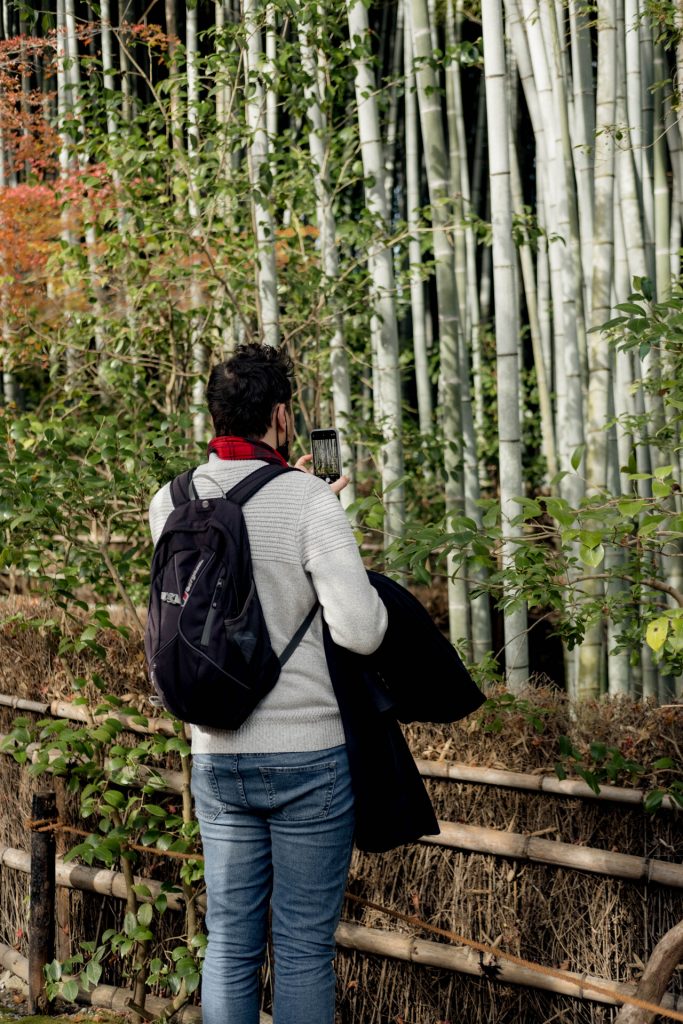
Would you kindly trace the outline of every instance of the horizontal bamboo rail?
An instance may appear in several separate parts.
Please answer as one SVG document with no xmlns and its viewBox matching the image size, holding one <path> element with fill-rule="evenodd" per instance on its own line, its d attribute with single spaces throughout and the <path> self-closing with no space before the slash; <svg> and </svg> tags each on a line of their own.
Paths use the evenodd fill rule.
<svg viewBox="0 0 683 1024">
<path fill-rule="evenodd" d="M 131 990 L 105 985 L 98 985 L 87 992 L 81 990 L 76 998 L 78 1003 L 97 1007 L 121 1014 L 128 1014 L 130 1010 L 129 1001 L 132 996 Z M 27 982 L 28 974 L 28 960 L 11 947 L 0 943 L 0 965 L 22 980 Z M 202 1018 L 201 1007 L 186 1005 L 173 1015 L 173 1020 L 183 1024 L 201 1024 Z M 145 1001 L 145 1009 L 156 1018 L 160 1018 L 171 1001 L 148 994 Z M 261 1012 L 259 1024 L 272 1024 L 272 1016 Z"/>
<path fill-rule="evenodd" d="M 646 794 L 643 790 L 607 785 L 600 785 L 600 792 L 596 794 L 583 780 L 571 779 L 561 780 L 554 775 L 525 773 L 447 762 L 425 760 L 416 758 L 416 764 L 421 775 L 426 777 L 509 788 L 554 795 L 621 803 L 641 807 L 644 803 Z M 676 806 L 671 797 L 665 795 L 662 801 L 661 807 L 672 811 Z"/>
<path fill-rule="evenodd" d="M 56 857 L 56 884 L 62 887 L 91 892 L 125 900 L 127 893 L 124 876 L 121 872 L 78 864 L 64 863 L 63 858 Z M 31 869 L 31 858 L 28 852 L 0 844 L 0 865 L 24 873 L 29 873 Z M 157 880 L 135 875 L 134 880 L 135 885 L 146 885 L 151 895 L 137 897 L 144 902 L 153 902 L 163 892 L 161 883 Z M 185 904 L 182 893 L 166 892 L 168 909 L 181 910 Z M 205 897 L 199 896 L 196 901 L 201 911 L 205 910 Z"/>
<path fill-rule="evenodd" d="M 427 844 L 436 845 L 482 854 L 528 861 L 635 881 L 648 881 L 675 888 L 683 888 L 683 865 L 676 863 L 540 838 L 531 834 L 513 833 L 497 829 L 439 821 L 440 832 L 439 836 L 424 836 L 420 841 Z M 18 865 L 29 855 L 0 845 L 0 862 L 21 870 L 29 870 Z M 117 874 L 101 870 L 101 886 L 110 886 L 109 876 Z M 92 871 L 78 866 L 82 871 Z M 63 865 L 59 871 L 67 867 Z"/>
<path fill-rule="evenodd" d="M 501 830 L 439 821 L 440 835 L 423 837 L 420 842 L 510 858 L 541 863 L 638 881 L 643 880 L 673 887 L 683 887 L 683 865 L 626 854 L 608 851 L 540 838 L 532 835 L 506 832 Z"/>
<path fill-rule="evenodd" d="M 15 949 L 0 942 L 0 967 L 1 967 L 28 984 L 28 959 L 24 957 Z"/>
<path fill-rule="evenodd" d="M 345 948 L 481 977 L 482 973 L 478 956 L 474 951 L 426 940 L 417 939 L 409 934 L 385 931 L 344 922 L 337 929 L 336 938 L 339 945 Z M 581 974 L 567 971 L 565 981 L 546 976 L 517 965 L 508 963 L 501 959 L 496 965 L 499 972 L 496 979 L 502 983 L 516 984 L 540 989 L 589 1001 L 617 1005 L 617 1000 L 586 988 L 588 980 L 603 987 L 608 987 L 626 996 L 634 996 L 637 985 L 630 983 L 620 983 L 587 974 Z M 681 1002 L 679 998 L 667 993 L 661 1001 L 662 1008 L 677 1009 Z"/>
<path fill-rule="evenodd" d="M 0 694 L 0 705 L 16 709 L 84 723 L 91 725 L 109 718 L 117 719 L 125 729 L 136 733 L 149 734 L 160 733 L 171 736 L 176 735 L 172 721 L 167 718 L 145 716 L 148 724 L 144 725 L 137 721 L 135 715 L 112 709 L 95 716 L 86 706 L 74 704 L 71 702 L 55 700 L 50 702 L 42 702 L 32 701 L 5 694 Z"/>
<path fill-rule="evenodd" d="M 642 807 L 646 795 L 642 790 L 601 784 L 600 792 L 596 794 L 583 780 L 571 779 L 560 780 L 555 775 L 526 773 L 441 761 L 434 761 L 415 758 L 419 773 L 424 777 L 503 787 L 553 795 L 620 803 L 634 807 Z M 88 708 L 63 701 L 43 702 L 32 701 L 5 694 L 0 694 L 0 705 L 31 712 L 92 724 L 94 719 Z M 148 717 L 148 727 L 135 722 L 132 715 L 112 709 L 95 718 L 113 718 L 119 721 L 125 729 L 141 734 L 160 733 L 171 736 L 175 734 L 171 720 L 164 718 Z M 666 794 L 661 803 L 662 809 L 673 810 L 678 805 Z"/>
</svg>

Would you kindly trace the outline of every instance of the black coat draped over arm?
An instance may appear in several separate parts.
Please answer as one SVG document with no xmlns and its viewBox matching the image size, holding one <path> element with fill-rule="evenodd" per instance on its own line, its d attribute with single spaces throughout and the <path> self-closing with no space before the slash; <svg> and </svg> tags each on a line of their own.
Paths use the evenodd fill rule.
<svg viewBox="0 0 683 1024">
<path fill-rule="evenodd" d="M 356 845 L 364 851 L 384 851 L 440 831 L 428 794 L 397 722 L 453 722 L 471 713 L 485 701 L 450 642 L 443 636 L 417 598 L 393 580 L 371 570 L 367 575 L 388 609 L 388 628 L 380 648 L 369 656 L 357 655 L 335 644 L 324 624 L 324 644 L 331 677 L 343 722 L 356 801 Z"/>
</svg>

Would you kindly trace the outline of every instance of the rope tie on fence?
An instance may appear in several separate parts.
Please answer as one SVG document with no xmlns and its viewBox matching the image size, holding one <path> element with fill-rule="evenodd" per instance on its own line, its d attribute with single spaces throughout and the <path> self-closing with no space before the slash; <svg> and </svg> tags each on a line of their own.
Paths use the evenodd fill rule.
<svg viewBox="0 0 683 1024">
<path fill-rule="evenodd" d="M 393 910 L 353 894 L 346 892 L 346 899 L 422 930 L 448 939 L 452 942 L 463 945 L 500 960 L 504 960 L 542 975 L 566 982 L 577 984 L 576 980 L 567 972 L 537 964 L 511 953 L 508 953 L 442 928 L 432 925 L 416 916 Z M 591 981 L 582 976 L 580 987 L 608 996 L 617 1002 L 633 1006 L 672 1020 L 683 1021 L 683 1014 L 673 1009 L 666 1009 L 656 1004 L 620 992 L 608 986 Z"/>
<path fill-rule="evenodd" d="M 346 899 L 366 908 L 371 909 L 395 920 L 404 922 L 419 930 L 445 938 L 455 944 L 468 947 L 480 953 L 481 957 L 487 955 L 497 960 L 506 961 L 541 975 L 572 984 L 608 997 L 617 1003 L 630 1005 L 672 1020 L 683 1022 L 683 1013 L 673 1009 L 666 1009 L 658 1005 L 621 992 L 609 986 L 587 979 L 583 974 L 579 982 L 568 972 L 538 964 L 516 955 L 466 937 L 449 930 L 428 923 L 417 916 L 391 909 L 346 891 Z M 73 834 L 87 837 L 93 833 L 49 819 L 39 819 L 26 821 L 28 829 L 41 832 L 52 831 Z M 170 858 L 203 861 L 203 855 L 168 850 L 126 842 L 121 845 L 137 851 Z M 486 972 L 482 961 L 482 971 Z"/>
</svg>

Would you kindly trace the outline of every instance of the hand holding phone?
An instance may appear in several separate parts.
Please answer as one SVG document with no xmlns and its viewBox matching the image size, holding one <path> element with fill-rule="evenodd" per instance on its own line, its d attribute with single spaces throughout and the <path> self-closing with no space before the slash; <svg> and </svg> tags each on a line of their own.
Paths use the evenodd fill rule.
<svg viewBox="0 0 683 1024">
<path fill-rule="evenodd" d="M 338 431 L 334 428 L 314 429 L 310 435 L 314 474 L 329 483 L 335 483 L 342 475 L 340 444 Z"/>
</svg>

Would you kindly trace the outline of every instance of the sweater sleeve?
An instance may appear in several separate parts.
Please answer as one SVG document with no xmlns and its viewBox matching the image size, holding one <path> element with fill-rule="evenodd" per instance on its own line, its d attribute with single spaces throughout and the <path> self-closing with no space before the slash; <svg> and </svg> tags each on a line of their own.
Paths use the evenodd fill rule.
<svg viewBox="0 0 683 1024">
<path fill-rule="evenodd" d="M 149 522 L 153 543 L 156 544 L 162 532 L 167 519 L 173 509 L 173 505 L 170 492 L 170 482 L 157 491 L 152 499 L 149 510 Z"/>
<path fill-rule="evenodd" d="M 338 499 L 325 483 L 312 477 L 307 500 L 302 511 L 299 530 L 303 566 L 310 576 L 333 640 L 339 645 L 358 654 L 369 655 L 380 645 L 387 627 L 387 611 L 375 589 L 370 584 L 349 523 Z"/>
</svg>

